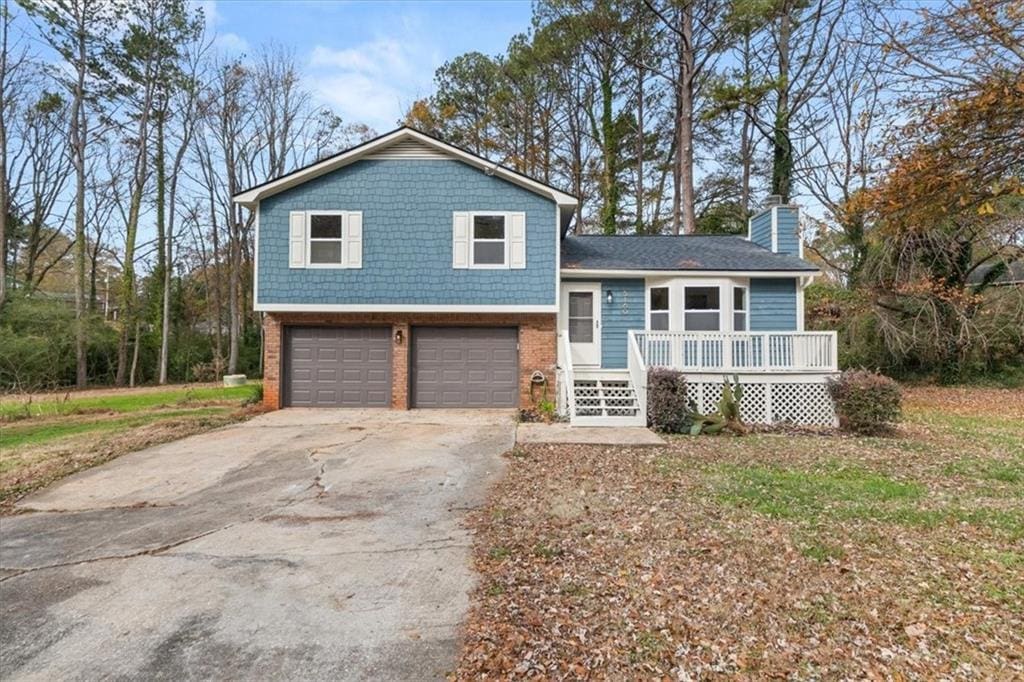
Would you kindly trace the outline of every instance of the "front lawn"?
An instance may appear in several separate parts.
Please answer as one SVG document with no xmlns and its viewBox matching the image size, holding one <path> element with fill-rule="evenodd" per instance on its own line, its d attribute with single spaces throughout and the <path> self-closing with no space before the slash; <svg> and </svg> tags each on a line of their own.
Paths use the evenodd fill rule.
<svg viewBox="0 0 1024 682">
<path fill-rule="evenodd" d="M 907 421 L 894 438 L 769 434 L 741 437 L 679 437 L 661 449 L 537 445 L 514 450 L 508 474 L 472 521 L 477 534 L 475 561 L 481 576 L 457 676 L 646 677 L 701 678 L 739 674 L 750 677 L 851 678 L 1018 677 L 1024 670 L 1024 394 L 993 389 L 926 389 L 910 390 L 905 405 Z"/>
<path fill-rule="evenodd" d="M 0 513 L 9 512 L 14 501 L 32 491 L 68 474 L 101 463 L 128 452 L 214 428 L 245 418 L 250 413 L 243 406 L 258 396 L 259 384 L 249 384 L 241 387 L 185 386 L 167 388 L 113 389 L 37 399 L 11 397 L 0 401 Z"/>
</svg>

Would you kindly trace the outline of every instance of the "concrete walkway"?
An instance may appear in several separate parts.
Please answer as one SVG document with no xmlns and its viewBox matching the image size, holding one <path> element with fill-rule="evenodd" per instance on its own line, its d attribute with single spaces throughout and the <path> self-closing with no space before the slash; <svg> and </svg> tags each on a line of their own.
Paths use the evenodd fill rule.
<svg viewBox="0 0 1024 682">
<path fill-rule="evenodd" d="M 655 433 L 643 427 L 572 427 L 566 423 L 520 423 L 517 428 L 516 439 L 518 443 L 585 444 L 634 446 L 639 445 L 664 445 L 665 441 Z"/>
<path fill-rule="evenodd" d="M 437 679 L 452 667 L 474 577 L 469 564 L 470 537 L 460 524 L 465 510 L 479 504 L 504 465 L 500 454 L 513 446 L 515 427 L 510 412 L 425 412 L 286 410 L 231 427 L 131 454 L 73 477 L 23 501 L 23 515 L 0 519 L 0 669 L 5 679 L 187 678 L 274 679 Z"/>
</svg>

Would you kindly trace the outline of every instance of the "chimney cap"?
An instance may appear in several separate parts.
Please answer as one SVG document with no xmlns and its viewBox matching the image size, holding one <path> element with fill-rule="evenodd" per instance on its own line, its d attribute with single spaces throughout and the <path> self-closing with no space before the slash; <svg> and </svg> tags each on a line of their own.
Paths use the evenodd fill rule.
<svg viewBox="0 0 1024 682">
<path fill-rule="evenodd" d="M 772 194 L 767 196 L 765 203 L 766 206 L 778 206 L 783 204 L 783 200 L 781 195 L 777 194 Z"/>
</svg>

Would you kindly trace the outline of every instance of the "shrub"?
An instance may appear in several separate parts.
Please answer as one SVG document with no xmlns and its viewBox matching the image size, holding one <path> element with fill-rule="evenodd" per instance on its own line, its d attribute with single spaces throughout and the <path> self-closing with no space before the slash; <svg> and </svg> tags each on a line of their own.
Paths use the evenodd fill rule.
<svg viewBox="0 0 1024 682">
<path fill-rule="evenodd" d="M 667 433 L 689 433 L 692 421 L 692 413 L 687 399 L 686 384 L 683 372 L 661 368 L 654 368 L 648 371 L 647 406 L 649 426 L 657 431 Z"/>
<path fill-rule="evenodd" d="M 828 380 L 828 390 L 834 402 L 841 428 L 855 433 L 868 434 L 881 432 L 890 428 L 901 419 L 901 393 L 899 385 L 891 378 L 865 369 L 845 370 L 838 378 Z"/>
</svg>

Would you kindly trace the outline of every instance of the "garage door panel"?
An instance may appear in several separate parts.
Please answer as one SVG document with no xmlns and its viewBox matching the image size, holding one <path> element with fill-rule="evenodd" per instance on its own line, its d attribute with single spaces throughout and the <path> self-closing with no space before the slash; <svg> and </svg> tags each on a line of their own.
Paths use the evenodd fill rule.
<svg viewBox="0 0 1024 682">
<path fill-rule="evenodd" d="M 515 407 L 518 403 L 518 332 L 517 328 L 487 327 L 417 327 L 412 330 L 412 404 L 416 407 Z"/>
<path fill-rule="evenodd" d="M 285 332 L 284 387 L 284 405 L 289 406 L 326 406 L 334 407 L 389 406 L 391 401 L 391 356 L 390 327 L 288 327 Z"/>
</svg>

